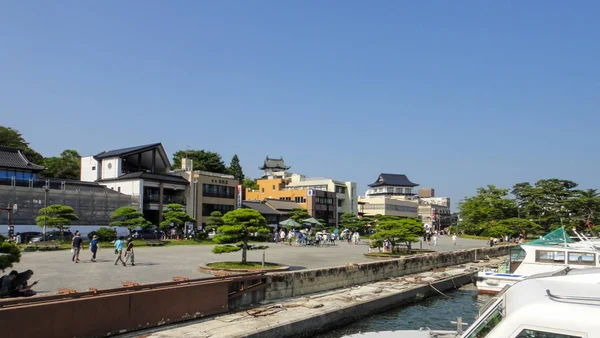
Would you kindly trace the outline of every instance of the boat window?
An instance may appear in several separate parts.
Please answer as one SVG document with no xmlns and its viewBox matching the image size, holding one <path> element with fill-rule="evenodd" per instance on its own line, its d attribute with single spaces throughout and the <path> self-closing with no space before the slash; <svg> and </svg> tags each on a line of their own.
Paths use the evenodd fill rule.
<svg viewBox="0 0 600 338">
<path fill-rule="evenodd" d="M 540 331 L 538 330 L 524 329 L 514 338 L 584 338 L 581 336 L 575 336 L 568 334 L 564 334 L 548 332 Z"/>
<path fill-rule="evenodd" d="M 590 265 L 594 266 L 595 264 L 595 254 L 593 253 L 573 252 L 569 252 L 568 256 L 568 260 L 569 264 Z"/>
<path fill-rule="evenodd" d="M 564 263 L 565 261 L 565 252 L 563 251 L 551 251 L 539 250 L 537 251 L 536 252 L 536 262 L 551 263 Z"/>
<path fill-rule="evenodd" d="M 490 332 L 501 322 L 503 318 L 500 306 L 497 306 L 485 319 L 481 321 L 475 329 L 467 336 L 464 338 L 482 338 L 487 336 L 489 332 Z"/>
</svg>

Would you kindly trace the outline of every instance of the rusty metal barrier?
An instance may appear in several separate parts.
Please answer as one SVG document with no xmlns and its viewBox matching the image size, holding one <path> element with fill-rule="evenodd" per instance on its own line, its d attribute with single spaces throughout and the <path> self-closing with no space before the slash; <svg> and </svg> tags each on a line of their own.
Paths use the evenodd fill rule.
<svg viewBox="0 0 600 338">
<path fill-rule="evenodd" d="M 5 299 L 0 301 L 0 326 L 3 338 L 54 337 L 100 337 L 169 324 L 226 312 L 229 310 L 228 300 L 267 286 L 267 277 L 261 273 L 246 274 L 198 279 L 188 279 L 177 277 L 177 281 L 137 285 L 133 283 L 121 288 L 99 290 L 93 289 L 89 291 L 72 293 L 68 289 L 64 294 L 26 298 Z"/>
</svg>

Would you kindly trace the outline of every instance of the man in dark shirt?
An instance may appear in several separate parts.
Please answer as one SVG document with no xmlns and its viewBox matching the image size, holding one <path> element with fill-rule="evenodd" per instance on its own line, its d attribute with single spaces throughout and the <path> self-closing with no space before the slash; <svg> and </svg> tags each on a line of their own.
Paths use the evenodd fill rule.
<svg viewBox="0 0 600 338">
<path fill-rule="evenodd" d="M 79 263 L 79 255 L 83 240 L 80 236 L 80 234 L 77 230 L 74 237 L 73 236 L 72 245 L 72 250 L 73 254 L 72 257 L 72 261 L 76 263 Z"/>
</svg>

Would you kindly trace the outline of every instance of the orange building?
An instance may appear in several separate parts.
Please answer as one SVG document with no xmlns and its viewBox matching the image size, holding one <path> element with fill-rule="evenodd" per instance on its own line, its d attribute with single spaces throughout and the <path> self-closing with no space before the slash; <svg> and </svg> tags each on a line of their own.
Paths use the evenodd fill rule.
<svg viewBox="0 0 600 338">
<path fill-rule="evenodd" d="M 313 217 L 324 220 L 328 224 L 337 224 L 337 200 L 336 193 L 320 190 L 298 187 L 286 187 L 286 182 L 289 181 L 289 174 L 285 172 L 289 167 L 284 164 L 282 159 L 271 159 L 267 157 L 264 164 L 260 169 L 265 171 L 263 178 L 257 180 L 258 189 L 246 189 L 245 200 L 263 201 L 267 199 L 273 199 L 289 201 L 293 201 L 306 210 Z"/>
</svg>

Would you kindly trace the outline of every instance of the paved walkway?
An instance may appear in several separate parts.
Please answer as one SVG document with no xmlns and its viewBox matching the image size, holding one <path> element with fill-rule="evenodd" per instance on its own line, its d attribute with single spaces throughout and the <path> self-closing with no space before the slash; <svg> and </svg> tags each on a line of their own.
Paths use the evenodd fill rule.
<svg viewBox="0 0 600 338">
<path fill-rule="evenodd" d="M 183 276 L 191 278 L 209 277 L 210 275 L 198 269 L 198 265 L 214 261 L 238 261 L 241 257 L 241 252 L 217 255 L 211 253 L 212 245 L 192 245 L 188 246 L 173 246 L 136 249 L 136 267 L 113 266 L 114 256 L 112 248 L 104 248 L 99 252 L 97 262 L 93 263 L 89 261 L 90 255 L 89 251 L 83 250 L 80 256 L 82 263 L 76 264 L 70 261 L 70 254 L 68 250 L 48 252 L 24 252 L 20 263 L 13 268 L 19 271 L 30 269 L 35 273 L 32 279 L 41 281 L 34 289 L 41 295 L 55 293 L 58 288 L 68 288 L 84 291 L 91 287 L 102 289 L 120 287 L 122 281 L 132 281 L 142 283 L 170 281 L 173 276 Z M 343 265 L 346 263 L 374 261 L 364 256 L 368 249 L 368 245 L 352 245 L 344 242 L 334 246 L 316 247 L 297 247 L 271 243 L 266 251 L 266 261 L 290 265 L 292 269 L 321 268 Z M 434 249 L 444 251 L 486 246 L 485 241 L 458 238 L 457 246 L 453 245 L 449 237 L 443 236 L 438 241 L 438 246 Z M 248 260 L 257 261 L 262 260 L 262 250 L 248 252 Z M 414 247 L 419 249 L 419 243 L 415 243 Z"/>
</svg>

